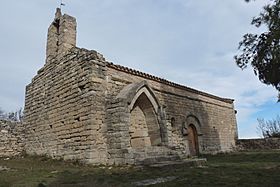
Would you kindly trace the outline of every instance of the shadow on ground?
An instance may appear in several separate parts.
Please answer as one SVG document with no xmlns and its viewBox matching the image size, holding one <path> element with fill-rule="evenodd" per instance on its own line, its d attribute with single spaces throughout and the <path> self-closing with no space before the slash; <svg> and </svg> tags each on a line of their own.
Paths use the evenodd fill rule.
<svg viewBox="0 0 280 187">
<path fill-rule="evenodd" d="M 268 152 L 246 152 L 227 154 L 221 154 L 213 156 L 209 155 L 202 155 L 208 159 L 207 166 L 197 167 L 188 167 L 183 164 L 181 165 L 167 166 L 161 168 L 143 167 L 100 167 L 84 166 L 77 163 L 72 163 L 60 161 L 56 161 L 42 157 L 25 157 L 9 159 L 0 159 L 0 187 L 16 186 L 37 187 L 49 186 L 52 187 L 86 187 L 137 186 L 145 185 L 156 186 L 238 186 L 279 186 L 280 182 L 280 151 L 270 151 Z M 158 183 L 153 183 L 158 180 Z"/>
</svg>

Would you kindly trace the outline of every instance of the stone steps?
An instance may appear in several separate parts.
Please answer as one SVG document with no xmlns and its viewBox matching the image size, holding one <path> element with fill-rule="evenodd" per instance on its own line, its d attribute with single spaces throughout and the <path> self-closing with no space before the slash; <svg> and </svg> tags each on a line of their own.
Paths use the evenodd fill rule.
<svg viewBox="0 0 280 187">
<path fill-rule="evenodd" d="M 165 167 L 177 165 L 183 165 L 189 167 L 202 167 L 206 165 L 207 163 L 207 159 L 205 158 L 193 158 L 191 159 L 185 159 L 178 161 L 179 160 L 175 161 L 168 161 L 160 162 L 153 164 L 149 165 L 149 167 L 159 168 L 160 167 Z"/>
<path fill-rule="evenodd" d="M 139 151 L 135 150 L 134 156 L 136 165 L 147 165 L 164 162 L 168 162 L 181 161 L 182 159 L 182 157 L 174 150 L 172 150 L 166 147 L 161 146 L 157 147 L 155 146 L 151 146 L 153 147 L 149 147 L 144 150 Z"/>
</svg>

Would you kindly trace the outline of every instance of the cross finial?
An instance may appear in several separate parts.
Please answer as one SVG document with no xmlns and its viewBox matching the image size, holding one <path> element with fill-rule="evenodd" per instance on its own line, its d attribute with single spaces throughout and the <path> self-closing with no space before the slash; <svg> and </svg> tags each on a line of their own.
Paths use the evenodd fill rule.
<svg viewBox="0 0 280 187">
<path fill-rule="evenodd" d="M 64 4 L 63 0 L 60 0 L 60 8 L 61 10 L 62 6 L 65 6 L 65 2 Z"/>
</svg>

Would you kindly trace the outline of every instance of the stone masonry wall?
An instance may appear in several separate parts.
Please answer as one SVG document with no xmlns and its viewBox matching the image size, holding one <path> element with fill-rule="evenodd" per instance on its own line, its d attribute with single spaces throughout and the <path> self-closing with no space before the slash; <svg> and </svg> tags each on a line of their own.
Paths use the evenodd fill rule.
<svg viewBox="0 0 280 187">
<path fill-rule="evenodd" d="M 24 151 L 24 129 L 22 124 L 18 122 L 13 122 L 4 120 L 0 120 L 0 157 L 11 157 L 19 155 Z"/>
<path fill-rule="evenodd" d="M 280 138 L 267 138 L 263 139 L 239 139 L 236 144 L 236 149 L 239 150 L 267 150 L 280 149 Z"/>
<path fill-rule="evenodd" d="M 152 158 L 167 155 L 177 156 L 190 154 L 188 144 L 187 137 L 182 134 L 182 128 L 192 120 L 199 120 L 198 129 L 199 153 L 212 153 L 230 151 L 235 146 L 236 132 L 235 112 L 233 106 L 232 101 L 196 93 L 141 76 L 136 75 L 116 68 L 95 51 L 90 51 L 83 49 L 73 48 L 64 54 L 62 58 L 54 58 L 42 68 L 27 87 L 26 92 L 25 114 L 26 134 L 26 151 L 30 154 L 44 154 L 55 158 L 74 159 L 89 163 L 130 164 L 136 163 L 133 157 L 146 158 Z M 126 85 L 147 81 L 159 102 L 162 112 L 164 131 L 162 146 L 146 148 L 150 152 L 136 152 L 127 148 L 131 140 L 129 125 L 123 126 L 131 118 L 126 103 L 121 103 L 116 97 Z M 120 120 L 114 124 L 115 118 Z M 173 118 L 173 126 L 170 125 Z"/>
<path fill-rule="evenodd" d="M 131 113 L 131 123 L 129 128 L 129 132 L 131 140 L 131 146 L 134 147 L 138 148 L 142 148 L 146 146 L 151 146 L 151 141 L 148 135 L 148 129 L 144 114 L 142 110 L 137 106 L 138 107 L 135 107 Z"/>
<path fill-rule="evenodd" d="M 74 48 L 66 54 L 60 59 L 55 58 L 44 66 L 38 73 L 26 89 L 25 112 L 24 122 L 26 126 L 26 152 L 32 154 L 47 155 L 56 158 L 71 159 L 75 159 L 93 163 L 105 163 L 107 158 L 106 143 L 102 131 L 104 131 L 104 117 L 105 113 L 104 92 L 104 88 L 107 84 L 103 84 L 104 76 L 104 64 L 98 61 L 103 61 L 103 57 L 95 52 L 88 53 L 78 49 Z"/>
<path fill-rule="evenodd" d="M 201 127 L 201 133 L 199 136 L 200 153 L 213 153 L 227 151 L 231 151 L 234 146 L 237 135 L 236 121 L 234 108 L 232 102 L 227 102 L 217 99 L 197 94 L 172 86 L 148 78 L 127 72 L 132 70 L 127 69 L 122 70 L 114 65 L 108 65 L 107 80 L 107 91 L 106 100 L 108 101 L 113 100 L 124 87 L 129 84 L 146 80 L 153 90 L 159 100 L 161 106 L 163 106 L 165 111 L 167 124 L 168 143 L 170 147 L 177 148 L 181 150 L 184 150 L 185 154 L 189 154 L 188 144 L 185 136 L 182 136 L 182 127 L 186 122 L 189 115 L 195 116 L 199 119 Z M 175 120 L 173 127 L 171 127 L 171 119 Z"/>
<path fill-rule="evenodd" d="M 188 136 L 189 125 L 193 125 L 197 129 L 199 153 L 211 153 L 231 151 L 235 144 L 237 133 L 233 100 L 221 98 L 180 85 L 134 70 L 107 62 L 98 52 L 75 47 L 76 43 L 76 19 L 67 15 L 61 15 L 61 10 L 57 9 L 56 16 L 48 31 L 46 64 L 38 72 L 26 89 L 24 124 L 25 130 L 25 149 L 28 154 L 46 155 L 55 158 L 72 159 L 93 164 L 139 164 L 183 158 L 190 155 Z M 137 92 L 139 88 L 143 92 Z"/>
<path fill-rule="evenodd" d="M 48 34 L 46 56 L 46 62 L 43 68 L 40 69 L 30 84 L 26 87 L 25 110 L 24 124 L 26 128 L 26 144 L 25 149 L 28 154 L 34 154 L 45 155 L 56 158 L 71 159 L 78 160 L 89 163 L 96 163 L 101 164 L 107 162 L 107 155 L 106 136 L 103 135 L 106 128 L 104 123 L 105 111 L 105 69 L 104 58 L 96 52 L 76 48 L 76 18 L 65 14 L 63 16 L 60 9 L 57 9 L 54 20 L 49 27 Z"/>
</svg>

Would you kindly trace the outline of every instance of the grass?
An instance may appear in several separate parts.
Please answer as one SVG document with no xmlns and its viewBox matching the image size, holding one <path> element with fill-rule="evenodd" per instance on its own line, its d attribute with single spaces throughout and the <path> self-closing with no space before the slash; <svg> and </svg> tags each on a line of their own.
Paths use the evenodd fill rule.
<svg viewBox="0 0 280 187">
<path fill-rule="evenodd" d="M 208 160 L 207 167 L 191 168 L 184 165 L 169 166 L 161 168 L 152 168 L 146 167 L 142 168 L 136 167 L 105 167 L 83 166 L 76 163 L 72 163 L 48 159 L 43 157 L 33 157 L 29 156 L 10 159 L 0 159 L 0 166 L 10 168 L 10 170 L 4 171 L 0 171 L 0 187 L 42 187 L 46 186 L 55 187 L 82 187 L 129 186 L 133 186 L 134 182 L 149 179 L 155 179 L 161 177 L 176 176 L 175 180 L 163 183 L 159 183 L 152 186 L 189 186 L 193 187 L 200 186 L 258 186 L 275 187 L 280 186 L 280 151 L 269 151 L 265 152 L 247 152 L 213 155 L 204 155 Z"/>
</svg>

